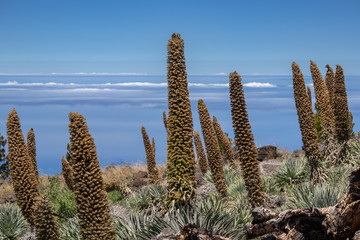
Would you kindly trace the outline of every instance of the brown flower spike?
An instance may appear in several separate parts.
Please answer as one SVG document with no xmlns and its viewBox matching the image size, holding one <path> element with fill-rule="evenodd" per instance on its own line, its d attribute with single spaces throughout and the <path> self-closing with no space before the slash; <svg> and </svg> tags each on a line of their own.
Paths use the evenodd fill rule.
<svg viewBox="0 0 360 240">
<path fill-rule="evenodd" d="M 343 69 L 340 65 L 336 65 L 336 69 L 334 85 L 334 110 L 335 118 L 336 132 L 339 142 L 345 142 L 350 139 L 352 128 L 351 120 L 351 116 L 349 111 L 347 97 L 347 93 L 345 85 Z"/>
<path fill-rule="evenodd" d="M 77 214 L 80 220 L 80 231 L 84 240 L 97 240 L 101 239 L 106 240 L 116 240 L 115 229 L 112 223 L 112 218 L 110 214 L 110 208 L 106 193 L 104 189 L 103 179 L 102 178 L 98 158 L 94 141 L 88 129 L 84 116 L 76 112 L 74 112 L 69 114 L 70 152 L 72 160 L 74 187 L 74 193 L 76 202 Z"/>
<path fill-rule="evenodd" d="M 242 173 L 248 193 L 250 202 L 252 206 L 261 206 L 265 199 L 265 192 L 264 194 L 260 174 L 259 163 L 257 153 L 257 149 L 255 145 L 248 116 L 243 88 L 241 81 L 241 78 L 236 71 L 230 74 L 229 79 L 231 109 L 234 133 L 235 135 L 235 143 L 238 149 Z"/>
<path fill-rule="evenodd" d="M 164 110 L 163 114 L 163 118 L 164 126 L 166 130 L 167 134 L 168 132 L 168 119 L 166 115 L 166 113 Z"/>
<path fill-rule="evenodd" d="M 309 99 L 311 107 L 312 105 L 312 100 L 311 89 L 308 85 L 307 87 L 307 92 Z"/>
<path fill-rule="evenodd" d="M 27 147 L 28 153 L 32 163 L 33 167 L 33 169 L 37 183 L 38 185 L 39 183 L 38 172 L 36 154 L 36 147 L 35 134 L 33 130 L 33 128 L 32 128 L 28 131 L 27 136 Z"/>
<path fill-rule="evenodd" d="M 35 174 L 33 163 L 28 153 L 23 134 L 21 128 L 20 120 L 17 113 L 15 109 L 12 109 L 8 115 L 7 126 L 8 154 L 9 160 L 10 174 L 13 182 L 13 186 L 17 199 L 17 203 L 21 209 L 24 216 L 33 227 L 34 221 L 35 216 L 33 215 L 35 198 L 39 196 L 39 191 Z"/>
<path fill-rule="evenodd" d="M 174 33 L 168 43 L 167 75 L 168 85 L 168 115 L 167 126 L 168 132 L 167 143 L 167 167 L 168 193 L 166 201 L 168 205 L 177 204 L 181 204 L 188 201 L 194 197 L 196 185 L 195 176 L 196 166 L 193 145 L 193 122 L 189 95 L 184 53 L 184 42 L 180 35 Z"/>
<path fill-rule="evenodd" d="M 237 169 L 235 162 L 235 158 L 233 150 L 231 146 L 231 143 L 229 139 L 223 131 L 220 124 L 215 116 L 213 116 L 213 125 L 218 139 L 221 146 L 225 151 L 225 155 L 228 160 L 229 161 L 231 166 L 233 169 Z"/>
<path fill-rule="evenodd" d="M 313 112 L 306 89 L 304 78 L 298 65 L 294 62 L 292 63 L 293 81 L 294 95 L 298 118 L 299 123 L 302 136 L 302 141 L 304 145 L 305 150 L 305 154 L 309 162 L 310 168 L 310 177 L 313 182 L 320 182 L 323 171 L 320 164 L 321 159 L 321 155 L 316 132 L 314 115 Z"/>
<path fill-rule="evenodd" d="M 214 128 L 207 108 L 203 100 L 199 98 L 198 103 L 198 110 L 202 132 L 203 136 L 209 164 L 212 175 L 213 180 L 217 190 L 222 196 L 226 196 L 227 188 L 224 177 L 223 161 L 221 155 L 220 149 Z"/>
<path fill-rule="evenodd" d="M 155 155 L 155 148 L 154 137 L 153 140 L 153 146 L 150 142 L 148 135 L 144 126 L 142 126 L 141 129 L 146 154 L 147 164 L 148 173 L 152 182 L 156 182 L 159 178 L 158 169 L 156 168 Z"/>
<path fill-rule="evenodd" d="M 204 173 L 206 173 L 208 169 L 208 163 L 204 149 L 202 143 L 199 132 L 198 131 L 194 131 L 194 139 L 196 151 L 197 158 L 201 172 Z"/>
<path fill-rule="evenodd" d="M 63 156 L 61 160 L 62 162 L 62 171 L 65 182 L 69 189 L 72 191 L 74 190 L 74 183 L 73 174 L 73 170 L 71 166 L 67 160 L 66 160 Z"/>
<path fill-rule="evenodd" d="M 35 215 L 36 213 L 35 228 L 36 238 L 39 240 L 55 240 L 60 239 L 60 232 L 58 224 L 54 215 L 54 213 L 51 208 L 50 203 L 46 200 L 39 197 L 38 198 L 35 205 Z"/>
<path fill-rule="evenodd" d="M 325 78 L 325 82 L 328 92 L 329 96 L 330 104 L 334 112 L 334 83 L 335 75 L 333 69 L 328 65 L 326 65 L 327 69 L 328 69 Z"/>
<path fill-rule="evenodd" d="M 335 118 L 327 88 L 325 82 L 324 82 L 320 71 L 315 63 L 312 60 L 310 67 L 314 86 L 316 101 L 317 110 L 319 114 L 320 118 L 320 122 L 322 131 L 322 139 L 326 141 L 325 145 L 331 148 L 335 147 L 336 143 L 335 138 L 335 124 L 334 120 Z"/>
</svg>

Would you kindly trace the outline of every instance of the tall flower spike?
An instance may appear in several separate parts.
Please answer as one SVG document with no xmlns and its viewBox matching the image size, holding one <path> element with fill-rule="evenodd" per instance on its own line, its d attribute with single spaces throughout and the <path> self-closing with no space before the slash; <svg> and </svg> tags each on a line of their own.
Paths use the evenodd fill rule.
<svg viewBox="0 0 360 240">
<path fill-rule="evenodd" d="M 180 34 L 174 33 L 168 43 L 167 75 L 168 85 L 168 105 L 169 109 L 168 113 L 167 164 L 168 194 L 166 200 L 168 205 L 185 203 L 194 197 L 196 185 L 195 174 L 196 165 L 193 147 L 193 122 L 188 87 L 184 53 L 184 41 L 180 38 Z"/>
<path fill-rule="evenodd" d="M 98 158 L 94 141 L 88 129 L 84 116 L 76 112 L 74 112 L 69 114 L 70 152 L 72 160 L 74 187 L 74 193 L 76 202 L 77 214 L 80 220 L 80 231 L 84 240 L 97 240 L 101 239 L 106 240 L 116 240 L 115 229 L 112 223 L 112 218 L 110 214 L 110 207 L 104 187 L 103 180 L 101 174 Z"/>
<path fill-rule="evenodd" d="M 199 98 L 198 103 L 198 110 L 202 132 L 204 139 L 205 146 L 208 158 L 208 160 L 214 183 L 219 194 L 226 197 L 227 187 L 225 181 L 224 175 L 223 162 L 218 142 L 215 131 L 213 127 L 211 119 L 207 108 L 203 100 Z"/>
<path fill-rule="evenodd" d="M 340 65 L 336 65 L 336 69 L 334 87 L 334 105 L 335 121 L 337 137 L 340 142 L 345 142 L 350 139 L 352 127 L 351 121 L 351 117 L 348 106 L 347 93 L 345 85 L 343 69 Z"/>
<path fill-rule="evenodd" d="M 312 105 L 312 100 L 311 89 L 308 85 L 307 87 L 307 92 L 309 99 L 311 107 Z"/>
<path fill-rule="evenodd" d="M 335 118 L 333 110 L 331 104 L 327 88 L 325 82 L 324 82 L 320 71 L 315 63 L 312 60 L 310 67 L 314 86 L 316 101 L 317 110 L 319 114 L 320 118 L 320 122 L 322 131 L 322 138 L 325 142 L 326 149 L 324 154 L 327 155 L 331 152 L 336 148 L 335 129 L 335 124 L 334 120 Z"/>
<path fill-rule="evenodd" d="M 141 129 L 146 155 L 147 161 L 147 165 L 148 173 L 152 182 L 156 182 L 159 178 L 158 171 L 156 167 L 155 156 L 155 144 L 150 144 L 150 141 L 148 135 L 144 126 L 142 126 Z M 154 137 L 153 140 L 154 142 Z"/>
<path fill-rule="evenodd" d="M 250 202 L 252 206 L 257 206 L 262 205 L 265 200 L 265 193 L 263 192 L 263 188 L 260 176 L 260 171 L 257 153 L 257 149 L 254 142 L 254 138 L 252 134 L 250 122 L 249 122 L 245 99 L 241 78 L 236 71 L 230 74 L 229 79 L 230 95 L 232 119 L 236 145 L 239 153 L 242 173 L 248 193 Z"/>
<path fill-rule="evenodd" d="M 28 131 L 27 136 L 27 147 L 28 153 L 32 163 L 33 169 L 35 176 L 37 184 L 39 184 L 38 172 L 36 154 L 36 147 L 35 134 L 33 128 L 32 128 Z"/>
<path fill-rule="evenodd" d="M 325 81 L 326 86 L 328 91 L 329 96 L 330 104 L 334 112 L 334 83 L 335 75 L 333 69 L 328 65 L 326 65 L 327 69 L 328 69 L 326 74 Z"/>
<path fill-rule="evenodd" d="M 201 140 L 200 135 L 198 131 L 194 131 L 194 139 L 196 151 L 197 158 L 201 172 L 204 173 L 206 173 L 208 169 L 208 162 L 206 156 Z"/>
<path fill-rule="evenodd" d="M 164 110 L 163 114 L 163 118 L 164 126 L 166 130 L 167 134 L 168 132 L 168 119 L 166 115 L 166 113 Z"/>
<path fill-rule="evenodd" d="M 221 146 L 225 151 L 225 155 L 228 160 L 230 163 L 230 164 L 233 169 L 237 169 L 235 162 L 235 158 L 233 150 L 231 146 L 231 143 L 229 139 L 223 131 L 220 125 L 215 116 L 213 116 L 213 125 L 218 139 Z"/>
<path fill-rule="evenodd" d="M 155 161 L 156 161 L 156 153 L 155 155 L 156 151 L 155 140 L 153 136 L 152 141 L 152 145 L 151 143 L 152 148 Z"/>
<path fill-rule="evenodd" d="M 298 65 L 294 62 L 292 63 L 293 81 L 294 95 L 298 118 L 299 123 L 302 136 L 302 140 L 305 150 L 305 154 L 309 162 L 310 168 L 310 177 L 313 183 L 320 182 L 323 174 L 323 170 L 320 163 L 321 159 L 321 155 L 316 132 L 315 125 L 315 121 L 313 112 L 306 90 L 304 78 Z"/>
<path fill-rule="evenodd" d="M 68 187 L 71 191 L 74 191 L 74 183 L 73 174 L 73 170 L 69 162 L 63 157 L 62 158 L 62 171 L 65 182 Z"/>
<path fill-rule="evenodd" d="M 54 215 L 54 213 L 51 208 L 49 201 L 42 199 L 38 196 L 35 206 L 35 212 L 36 216 L 35 223 L 36 228 L 35 230 L 36 234 L 36 238 L 39 240 L 56 240 L 60 239 L 60 232 L 58 224 Z"/>
<path fill-rule="evenodd" d="M 8 115 L 7 126 L 8 154 L 9 160 L 10 174 L 13 182 L 13 186 L 17 199 L 17 203 L 21 209 L 24 216 L 33 227 L 34 221 L 35 216 L 33 215 L 34 209 L 35 198 L 39 196 L 39 191 L 35 175 L 33 163 L 29 157 L 23 134 L 21 128 L 20 120 L 17 113 L 15 109 L 12 109 Z"/>
</svg>

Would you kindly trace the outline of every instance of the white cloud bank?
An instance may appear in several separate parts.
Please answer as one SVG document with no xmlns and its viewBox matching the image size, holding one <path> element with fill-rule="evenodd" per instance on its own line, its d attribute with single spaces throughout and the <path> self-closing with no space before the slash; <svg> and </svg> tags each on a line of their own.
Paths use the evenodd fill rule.
<svg viewBox="0 0 360 240">
<path fill-rule="evenodd" d="M 269 83 L 263 83 L 255 82 L 252 82 L 243 84 L 245 87 L 262 88 L 272 88 L 277 87 L 276 85 Z"/>
</svg>

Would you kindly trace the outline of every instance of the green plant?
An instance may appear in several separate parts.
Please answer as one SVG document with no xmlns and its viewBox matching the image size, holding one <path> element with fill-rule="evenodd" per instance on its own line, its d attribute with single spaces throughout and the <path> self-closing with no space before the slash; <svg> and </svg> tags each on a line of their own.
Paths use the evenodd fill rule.
<svg viewBox="0 0 360 240">
<path fill-rule="evenodd" d="M 119 240 L 126 240 L 130 239 L 137 240 L 147 240 L 152 238 L 159 234 L 164 228 L 169 227 L 165 220 L 159 217 L 153 211 L 149 214 L 136 213 L 132 212 L 129 217 L 129 220 L 124 220 L 120 219 L 115 222 L 116 234 Z"/>
<path fill-rule="evenodd" d="M 224 168 L 224 177 L 226 186 L 230 186 L 232 183 L 238 179 L 242 179 L 238 172 L 233 169 L 228 165 L 225 165 Z M 207 171 L 204 175 L 203 180 L 210 183 L 214 183 L 212 176 L 210 171 Z"/>
<path fill-rule="evenodd" d="M 354 166 L 357 166 L 360 162 L 360 142 L 359 140 L 355 140 L 357 141 L 351 142 L 351 143 L 347 145 L 346 152 L 345 161 Z"/>
<path fill-rule="evenodd" d="M 61 184 L 59 177 L 59 175 L 54 175 L 56 176 L 48 176 L 49 185 L 48 185 L 46 189 L 43 189 L 42 193 L 45 194 L 51 203 L 53 208 L 53 211 L 57 214 L 64 218 L 73 218 L 76 214 L 76 204 L 73 192 L 66 186 L 62 187 L 60 186 Z M 60 218 L 61 220 L 62 222 L 62 218 Z"/>
<path fill-rule="evenodd" d="M 245 183 L 243 179 L 239 177 L 234 180 L 229 185 L 227 193 L 227 195 L 230 201 L 234 201 L 241 200 L 245 203 L 247 199 L 247 192 Z"/>
<path fill-rule="evenodd" d="M 279 187 L 283 187 L 292 186 L 292 185 L 301 183 L 307 180 L 309 176 L 308 175 L 308 164 L 303 160 L 295 160 L 291 158 L 284 162 L 277 171 L 272 174 L 271 177 L 275 182 L 275 184 Z"/>
<path fill-rule="evenodd" d="M 184 53 L 184 42 L 180 35 L 174 33 L 168 43 L 167 75 L 168 87 L 168 106 L 169 106 L 167 122 L 167 128 L 168 132 L 167 139 L 167 172 L 168 194 L 166 200 L 168 206 L 173 205 L 180 205 L 189 201 L 194 197 L 196 186 L 195 173 L 196 165 L 193 147 L 193 122 L 188 87 Z"/>
<path fill-rule="evenodd" d="M 331 168 L 331 169 L 328 174 L 326 181 L 326 184 L 335 188 L 345 189 L 348 184 L 349 179 L 347 178 L 350 176 L 352 169 L 353 171 L 354 166 L 350 164 L 341 164 L 340 166 Z"/>
<path fill-rule="evenodd" d="M 229 208 L 228 204 L 219 197 L 209 197 L 196 204 L 188 205 L 181 209 L 173 209 L 164 217 L 171 229 L 172 229 L 176 232 L 180 231 L 185 224 L 194 224 L 198 228 L 204 228 L 211 235 L 219 235 L 233 239 L 241 239 L 243 236 L 243 224 L 251 220 L 250 210 L 247 215 L 243 208 L 233 209 L 235 208 Z"/>
<path fill-rule="evenodd" d="M 262 204 L 265 200 L 265 195 L 260 176 L 260 171 L 256 145 L 255 144 L 247 111 L 245 98 L 243 89 L 242 80 L 238 73 L 236 72 L 230 73 L 229 80 L 230 97 L 232 118 L 235 140 L 239 155 L 240 156 L 241 172 L 244 179 L 249 196 L 249 200 L 252 206 L 257 206 Z"/>
<path fill-rule="evenodd" d="M 114 204 L 119 204 L 123 202 L 124 198 L 123 194 L 119 191 L 117 190 L 113 190 L 115 191 L 108 192 L 108 197 L 110 201 Z"/>
<path fill-rule="evenodd" d="M 243 233 L 242 231 L 244 224 L 250 222 L 252 218 L 250 209 L 244 204 L 237 203 L 229 205 L 229 202 L 226 202 L 218 196 L 212 196 L 206 198 L 199 202 L 186 205 L 181 208 L 170 208 L 165 215 L 158 215 L 155 210 L 148 212 L 147 214 L 136 212 L 131 213 L 128 220 L 119 219 L 115 224 L 117 231 L 117 236 L 122 240 L 132 239 L 139 240 L 151 239 L 160 233 L 163 229 L 168 228 L 172 229 L 175 233 L 179 232 L 185 224 L 193 224 L 198 228 L 203 228 L 211 235 L 219 235 L 235 239 L 243 239 Z"/>
<path fill-rule="evenodd" d="M 261 176 L 262 181 L 264 188 L 264 190 L 267 194 L 272 195 L 281 195 L 281 190 L 276 183 L 276 181 L 270 176 L 264 177 L 266 176 Z"/>
<path fill-rule="evenodd" d="M 0 205 L 0 239 L 5 240 L 17 240 L 24 236 L 29 229 L 28 225 L 24 216 L 23 216 L 19 207 L 13 204 L 4 204 Z"/>
<path fill-rule="evenodd" d="M 70 219 L 62 224 L 60 228 L 60 234 L 61 232 L 60 240 L 82 240 L 82 238 L 80 232 L 80 226 L 78 217 L 73 217 L 75 218 Z"/>
<path fill-rule="evenodd" d="M 166 189 L 161 185 L 149 185 L 151 186 L 146 186 L 141 189 L 137 192 L 133 193 L 126 201 L 126 205 L 136 210 L 149 210 L 152 208 L 159 208 L 162 206 L 164 197 L 166 196 Z"/>
<path fill-rule="evenodd" d="M 308 207 L 322 208 L 336 205 L 342 196 L 345 189 L 338 187 L 335 188 L 326 184 L 319 184 L 303 183 L 292 189 L 289 194 L 289 201 L 288 206 L 291 208 L 310 208 Z"/>
</svg>

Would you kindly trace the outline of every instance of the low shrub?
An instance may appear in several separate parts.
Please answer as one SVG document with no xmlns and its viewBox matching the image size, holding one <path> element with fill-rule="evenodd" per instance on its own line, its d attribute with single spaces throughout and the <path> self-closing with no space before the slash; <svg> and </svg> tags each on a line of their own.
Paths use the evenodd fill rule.
<svg viewBox="0 0 360 240">
<path fill-rule="evenodd" d="M 51 202 L 54 212 L 64 218 L 73 218 L 76 214 L 76 204 L 73 192 L 65 185 L 61 187 L 61 182 L 59 178 L 59 174 L 54 176 L 48 176 L 49 185 L 44 189 L 43 188 L 43 192 L 47 197 L 47 199 Z"/>
</svg>

